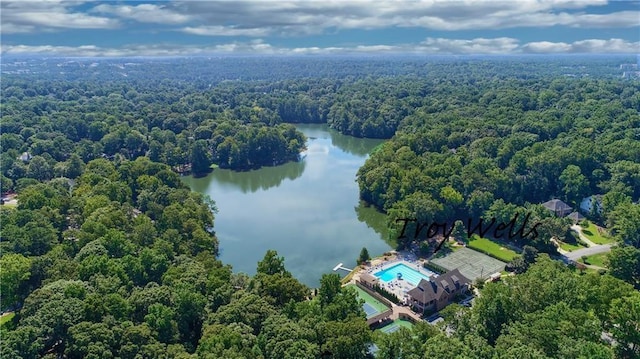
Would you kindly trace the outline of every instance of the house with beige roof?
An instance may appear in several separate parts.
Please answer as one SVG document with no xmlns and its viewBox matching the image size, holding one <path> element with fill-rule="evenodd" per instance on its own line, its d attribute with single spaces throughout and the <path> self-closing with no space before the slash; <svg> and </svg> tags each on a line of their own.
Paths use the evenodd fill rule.
<svg viewBox="0 0 640 359">
<path fill-rule="evenodd" d="M 471 281 L 460 273 L 459 269 L 455 269 L 446 273 L 428 280 L 423 279 L 419 282 L 418 286 L 408 292 L 410 304 L 417 313 L 424 313 L 441 310 L 457 298 L 456 297 L 467 292 Z"/>
</svg>

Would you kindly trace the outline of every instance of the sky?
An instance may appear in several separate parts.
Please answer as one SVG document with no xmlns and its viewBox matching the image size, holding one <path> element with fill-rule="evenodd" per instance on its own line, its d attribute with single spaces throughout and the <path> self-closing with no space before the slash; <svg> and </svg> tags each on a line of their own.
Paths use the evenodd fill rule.
<svg viewBox="0 0 640 359">
<path fill-rule="evenodd" d="M 107 2 L 74 0 L 4 1 L 0 3 L 1 55 L 40 54 L 50 56 L 193 56 L 215 54 L 272 54 L 287 55 L 356 53 L 375 54 L 400 53 L 433 55 L 458 54 L 546 54 L 586 53 L 605 54 L 640 54 L 640 0 L 617 1 L 597 0 L 368 0 L 351 0 L 161 1 L 115 1 Z"/>
</svg>

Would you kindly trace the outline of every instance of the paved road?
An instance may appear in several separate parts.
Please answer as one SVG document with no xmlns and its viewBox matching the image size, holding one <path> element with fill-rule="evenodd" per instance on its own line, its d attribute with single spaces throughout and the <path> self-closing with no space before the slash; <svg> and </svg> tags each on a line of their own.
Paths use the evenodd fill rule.
<svg viewBox="0 0 640 359">
<path fill-rule="evenodd" d="M 579 259 L 583 256 L 588 256 L 596 254 L 610 252 L 611 248 L 611 244 L 607 244 L 603 245 L 597 245 L 587 248 L 577 250 L 563 254 L 567 258 L 575 261 Z"/>
<path fill-rule="evenodd" d="M 611 248 L 611 244 L 599 245 L 591 241 L 585 236 L 583 234 L 580 227 L 578 225 L 574 225 L 570 228 L 579 234 L 580 239 L 586 243 L 590 247 L 568 252 L 563 251 L 562 255 L 570 260 L 576 261 L 583 256 L 587 256 L 602 253 L 610 252 Z"/>
</svg>

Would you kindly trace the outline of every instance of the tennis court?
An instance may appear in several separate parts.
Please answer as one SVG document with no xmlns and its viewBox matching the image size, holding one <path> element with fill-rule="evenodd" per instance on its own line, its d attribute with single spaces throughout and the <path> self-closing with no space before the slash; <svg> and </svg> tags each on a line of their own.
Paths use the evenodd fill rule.
<svg viewBox="0 0 640 359">
<path fill-rule="evenodd" d="M 474 250 L 467 248 L 461 248 L 441 258 L 433 259 L 432 262 L 448 270 L 459 269 L 462 275 L 471 280 L 474 280 L 479 277 L 488 278 L 492 273 L 500 272 L 504 270 L 505 263 Z"/>
<path fill-rule="evenodd" d="M 378 310 L 369 304 L 365 302 L 364 304 L 363 302 L 363 308 L 366 314 L 367 318 L 368 318 L 372 317 L 378 313 Z"/>
<path fill-rule="evenodd" d="M 404 327 L 410 329 L 414 328 L 412 323 L 405 320 L 396 319 L 396 320 L 389 324 L 379 329 L 381 331 L 388 334 L 397 331 L 401 328 Z"/>
<path fill-rule="evenodd" d="M 372 317 L 389 309 L 386 305 L 376 299 L 368 293 L 355 285 L 351 284 L 347 286 L 354 289 L 360 299 L 364 300 L 363 307 L 367 317 L 367 319 Z"/>
</svg>

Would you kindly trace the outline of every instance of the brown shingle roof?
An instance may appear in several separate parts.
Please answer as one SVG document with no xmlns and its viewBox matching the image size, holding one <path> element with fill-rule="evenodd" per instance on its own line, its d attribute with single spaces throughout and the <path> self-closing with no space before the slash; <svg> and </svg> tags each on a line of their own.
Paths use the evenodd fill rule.
<svg viewBox="0 0 640 359">
<path fill-rule="evenodd" d="M 379 281 L 380 280 L 376 277 L 366 272 L 365 272 L 360 275 L 360 281 L 369 284 L 374 285 L 378 283 Z"/>
<path fill-rule="evenodd" d="M 432 300 L 439 300 L 445 291 L 454 291 L 465 285 L 470 283 L 470 280 L 463 276 L 458 269 L 455 269 L 437 277 L 437 281 L 422 279 L 416 288 L 412 289 L 407 293 L 413 300 L 417 300 L 423 303 L 427 303 Z"/>
<path fill-rule="evenodd" d="M 569 218 L 575 222 L 579 222 L 587 218 L 585 217 L 578 212 L 575 211 L 573 212 L 567 216 Z"/>
<path fill-rule="evenodd" d="M 558 199 L 553 199 L 551 200 L 546 202 L 541 205 L 558 215 L 562 216 L 567 214 L 573 209 L 569 205 L 562 201 Z"/>
</svg>

